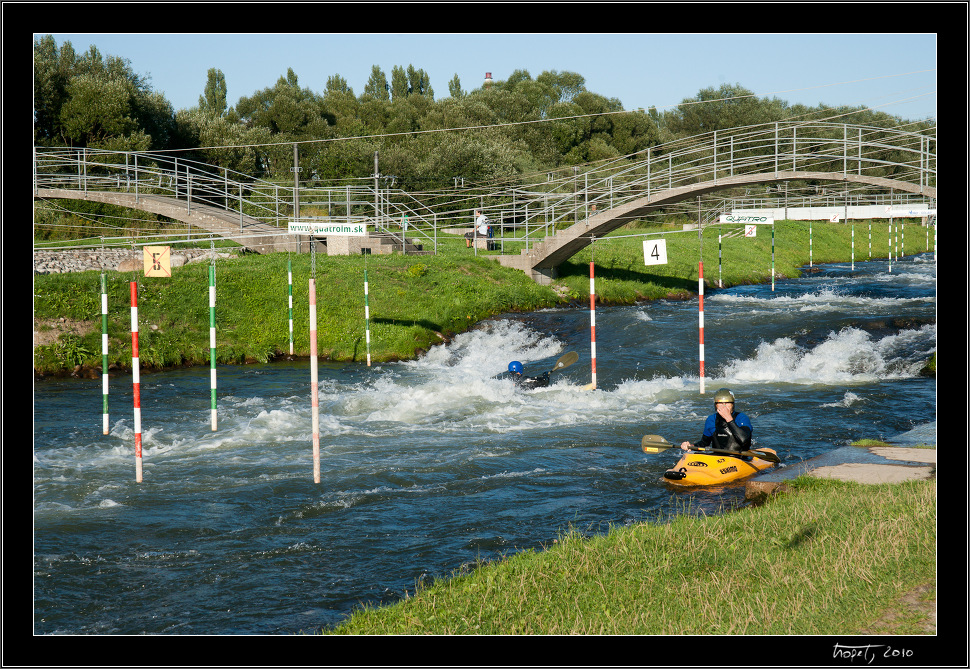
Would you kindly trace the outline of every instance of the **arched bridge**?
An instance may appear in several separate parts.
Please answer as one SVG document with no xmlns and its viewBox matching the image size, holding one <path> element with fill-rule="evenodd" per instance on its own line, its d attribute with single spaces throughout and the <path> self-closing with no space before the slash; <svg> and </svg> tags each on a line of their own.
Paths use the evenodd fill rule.
<svg viewBox="0 0 970 669">
<path fill-rule="evenodd" d="M 157 214 L 185 223 L 195 237 L 209 233 L 231 239 L 251 250 L 262 253 L 276 251 L 309 251 L 308 236 L 288 234 L 288 223 L 295 217 L 302 221 L 325 218 L 330 222 L 367 223 L 372 231 L 370 241 L 386 249 L 400 250 L 406 246 L 403 234 L 389 229 L 388 221 L 406 216 L 416 225 L 411 231 L 430 240 L 424 228 L 435 228 L 433 213 L 413 198 L 399 196 L 403 192 L 381 188 L 376 180 L 373 188 L 363 185 L 327 188 L 309 188 L 294 181 L 291 186 L 263 180 L 225 168 L 161 152 L 129 152 L 82 148 L 34 148 L 34 199 L 74 199 L 100 202 Z M 327 210 L 326 217 L 299 217 L 301 199 L 309 196 L 309 205 Z M 421 251 L 413 239 L 408 239 L 406 248 L 411 252 Z M 333 239 L 333 245 L 347 247 L 345 237 Z M 320 250 L 326 250 L 326 240 L 317 238 Z M 293 167 L 299 168 L 296 148 Z"/>
<path fill-rule="evenodd" d="M 647 216 L 651 211 L 719 190 L 786 181 L 839 182 L 936 199 L 936 137 L 881 128 L 827 123 L 772 123 L 767 125 L 713 132 L 649 150 L 640 162 L 612 161 L 564 180 L 573 182 L 571 191 L 551 198 L 544 195 L 537 216 L 549 217 L 550 209 L 555 206 L 553 220 L 576 220 L 572 225 L 533 243 L 516 255 L 495 256 L 503 265 L 520 269 L 542 284 L 551 281 L 558 265 L 597 239 L 629 222 Z"/>
<path fill-rule="evenodd" d="M 253 251 L 261 253 L 276 251 L 300 251 L 300 245 L 298 239 L 277 228 L 245 214 L 197 201 L 188 200 L 181 202 L 176 197 L 153 194 L 144 195 L 131 192 L 120 192 L 58 188 L 36 188 L 33 197 L 40 199 L 72 199 L 99 202 L 161 215 L 187 224 L 191 232 L 194 225 L 197 236 L 202 230 L 232 240 Z"/>
</svg>

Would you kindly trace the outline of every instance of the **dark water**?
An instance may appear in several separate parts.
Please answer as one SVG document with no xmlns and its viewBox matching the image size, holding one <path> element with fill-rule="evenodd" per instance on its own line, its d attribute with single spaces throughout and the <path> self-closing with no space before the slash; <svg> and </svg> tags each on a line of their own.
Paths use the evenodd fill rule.
<svg viewBox="0 0 970 669">
<path fill-rule="evenodd" d="M 662 483 L 661 474 L 677 459 L 673 452 L 647 456 L 638 448 L 642 434 L 662 434 L 672 441 L 697 440 L 717 387 L 730 386 L 755 426 L 755 446 L 775 448 L 787 462 L 799 462 L 861 438 L 890 438 L 936 421 L 936 381 L 917 374 L 936 346 L 936 264 L 929 254 L 888 265 L 883 261 L 829 266 L 800 280 L 710 292 L 705 296 L 706 394 L 699 393 L 697 300 L 596 309 L 598 390 L 583 390 L 590 381 L 589 311 L 558 309 L 490 321 L 417 361 L 382 365 L 320 365 L 321 482 L 314 485 L 308 363 L 218 368 L 219 431 L 209 429 L 209 368 L 142 375 L 144 482 L 135 484 L 130 376 L 111 380 L 111 435 L 101 435 L 101 381 L 43 381 L 34 386 L 34 634 L 289 634 L 337 624 L 360 603 L 393 603 L 422 580 L 447 576 L 465 565 L 548 544 L 571 527 L 588 533 L 683 512 L 716 513 L 743 501 L 743 486 L 716 491 L 680 492 Z M 523 393 L 499 376 L 512 358 L 524 362 L 527 373 L 542 372 L 567 350 L 580 352 L 580 361 L 555 375 L 552 387 Z"/>
</svg>

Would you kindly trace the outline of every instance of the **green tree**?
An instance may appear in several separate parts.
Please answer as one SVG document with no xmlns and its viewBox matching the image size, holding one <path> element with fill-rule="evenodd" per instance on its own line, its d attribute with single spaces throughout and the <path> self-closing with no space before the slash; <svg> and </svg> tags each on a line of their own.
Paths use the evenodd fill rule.
<svg viewBox="0 0 970 669">
<path fill-rule="evenodd" d="M 422 69 L 416 69 L 412 64 L 407 67 L 408 95 L 422 95 L 433 101 L 434 95 L 433 90 L 430 84 L 430 79 L 426 72 Z"/>
<path fill-rule="evenodd" d="M 222 71 L 216 68 L 210 68 L 207 73 L 207 82 L 203 94 L 199 99 L 199 109 L 206 114 L 221 117 L 225 115 L 227 111 L 227 86 L 225 77 Z"/>
<path fill-rule="evenodd" d="M 367 96 L 379 101 L 388 101 L 390 98 L 390 87 L 385 74 L 379 66 L 373 64 L 371 74 L 363 92 L 363 96 Z"/>
<path fill-rule="evenodd" d="M 462 90 L 460 80 L 458 74 L 456 73 L 449 83 L 449 93 L 451 97 L 455 99 L 459 99 L 463 97 L 467 94 Z"/>
<path fill-rule="evenodd" d="M 718 88 L 704 88 L 696 96 L 684 99 L 680 105 L 667 116 L 666 123 L 671 132 L 678 136 L 686 136 L 724 129 L 754 125 L 783 120 L 788 116 L 785 103 L 777 99 L 757 98 L 753 92 L 737 84 L 725 85 Z"/>
<path fill-rule="evenodd" d="M 392 68 L 390 90 L 392 100 L 400 100 L 406 97 L 410 92 L 407 74 L 403 67 L 396 65 Z"/>
<path fill-rule="evenodd" d="M 310 90 L 299 86 L 297 76 L 292 69 L 288 68 L 287 75 L 280 77 L 274 86 L 257 92 L 251 97 L 241 97 L 235 108 L 243 123 L 250 127 L 264 127 L 274 135 L 284 135 L 294 138 L 318 137 L 323 138 L 329 136 L 328 127 L 332 125 L 335 119 L 328 113 L 322 97 Z"/>
<path fill-rule="evenodd" d="M 581 92 L 586 90 L 585 85 L 585 79 L 577 73 L 567 71 L 561 72 L 553 70 L 554 71 L 545 71 L 538 76 L 536 80 L 540 83 L 549 86 L 554 92 L 559 103 L 566 103 L 572 101 L 575 96 Z"/>
<path fill-rule="evenodd" d="M 174 116 L 170 104 L 159 94 L 152 91 L 146 78 L 135 73 L 127 60 L 113 56 L 103 57 L 95 45 L 79 56 L 68 41 L 59 49 L 51 35 L 34 40 L 34 137 L 39 144 L 110 147 L 123 147 L 128 150 L 168 147 L 174 132 Z"/>
</svg>

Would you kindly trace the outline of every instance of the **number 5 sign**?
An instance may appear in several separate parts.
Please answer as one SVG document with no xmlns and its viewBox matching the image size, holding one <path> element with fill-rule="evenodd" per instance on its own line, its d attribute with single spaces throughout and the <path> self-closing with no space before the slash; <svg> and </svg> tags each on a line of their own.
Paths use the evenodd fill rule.
<svg viewBox="0 0 970 669">
<path fill-rule="evenodd" d="M 667 264 L 666 239 L 656 239 L 654 240 L 644 240 L 643 242 L 645 265 L 654 265 Z"/>
<path fill-rule="evenodd" d="M 143 246 L 144 266 L 144 276 L 149 277 L 171 277 L 170 251 L 170 247 L 166 246 Z"/>
</svg>

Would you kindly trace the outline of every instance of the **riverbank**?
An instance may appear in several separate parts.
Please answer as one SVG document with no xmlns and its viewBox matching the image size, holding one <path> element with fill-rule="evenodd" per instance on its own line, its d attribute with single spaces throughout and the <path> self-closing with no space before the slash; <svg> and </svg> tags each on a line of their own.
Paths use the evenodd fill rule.
<svg viewBox="0 0 970 669">
<path fill-rule="evenodd" d="M 815 223 L 809 239 L 808 227 L 798 222 L 778 222 L 773 240 L 766 235 L 701 244 L 694 234 L 670 235 L 667 242 L 669 260 L 665 266 L 644 266 L 641 237 L 606 237 L 560 266 L 558 279 L 550 286 L 539 286 L 518 271 L 502 267 L 484 253 L 475 256 L 458 240 L 445 240 L 435 256 L 322 257 L 313 268 L 307 255 L 269 254 L 216 259 L 216 354 L 218 364 L 262 363 L 310 356 L 308 280 L 316 275 L 318 357 L 326 361 L 360 363 L 369 356 L 374 363 L 412 359 L 492 316 L 559 306 L 589 307 L 589 262 L 595 266 L 597 305 L 628 304 L 657 299 L 689 299 L 697 295 L 698 265 L 702 247 L 706 290 L 796 277 L 822 263 L 861 261 L 862 249 L 853 250 L 852 225 Z M 170 278 L 145 278 L 138 272 L 103 269 L 108 283 L 108 365 L 119 374 L 131 369 L 130 281 L 138 280 L 140 366 L 144 372 L 209 363 L 208 250 L 196 250 L 194 260 L 178 267 Z M 101 376 L 100 268 L 86 271 L 34 274 L 35 376 Z M 884 258 L 890 251 L 886 240 L 873 239 L 872 258 Z M 368 272 L 370 321 L 364 319 L 364 272 Z M 294 337 L 290 345 L 288 295 L 292 290 Z"/>
<path fill-rule="evenodd" d="M 586 537 L 571 532 L 540 552 L 525 552 L 421 588 L 396 605 L 361 610 L 326 634 L 719 635 L 932 635 L 936 633 L 936 482 L 916 480 L 893 484 L 872 485 L 802 476 L 770 503 L 717 516 L 697 517 L 689 514 L 610 530 L 605 536 Z"/>
</svg>

